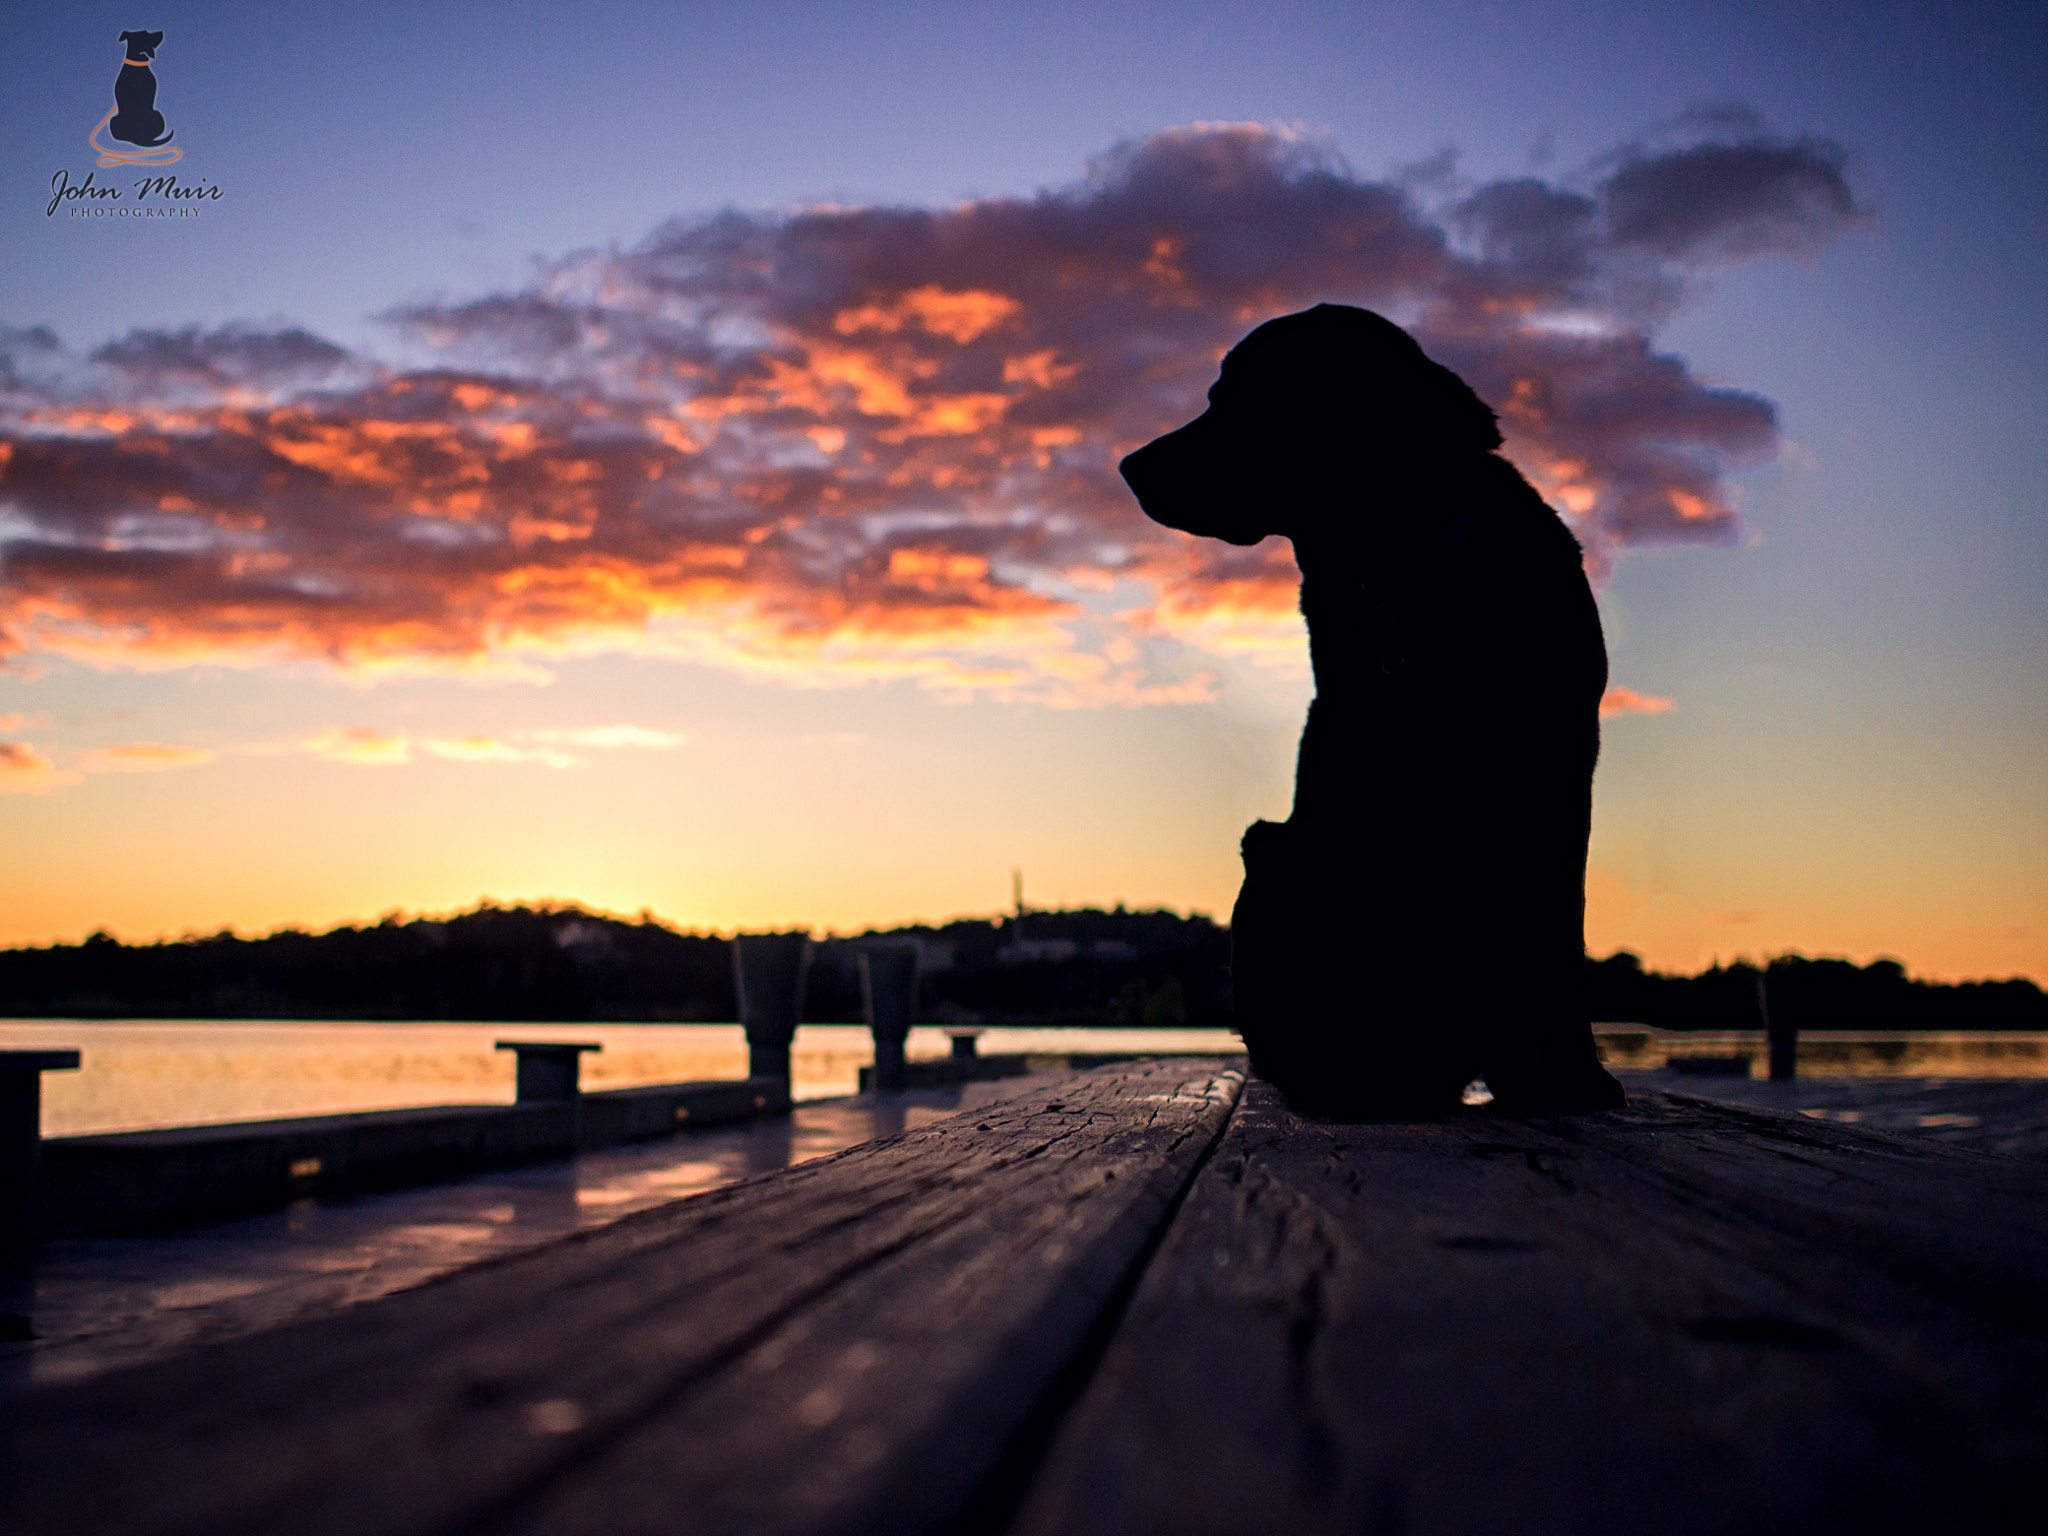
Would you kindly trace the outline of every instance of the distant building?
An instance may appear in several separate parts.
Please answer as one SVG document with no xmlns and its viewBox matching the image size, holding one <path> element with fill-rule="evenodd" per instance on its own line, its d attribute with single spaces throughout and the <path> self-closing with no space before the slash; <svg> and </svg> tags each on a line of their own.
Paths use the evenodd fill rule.
<svg viewBox="0 0 2048 1536">
<path fill-rule="evenodd" d="M 1018 937 L 1010 939 L 996 950 L 996 958 L 1001 965 L 1013 965 L 1042 963 L 1057 964 L 1071 960 L 1079 954 L 1081 948 L 1076 941 L 1065 938 L 1052 938 L 1037 940 Z"/>
</svg>

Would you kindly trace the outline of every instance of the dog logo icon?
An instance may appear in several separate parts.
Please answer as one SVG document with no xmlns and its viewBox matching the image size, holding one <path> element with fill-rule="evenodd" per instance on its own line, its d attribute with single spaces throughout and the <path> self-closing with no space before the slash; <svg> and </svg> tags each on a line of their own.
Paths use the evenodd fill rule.
<svg viewBox="0 0 2048 1536">
<path fill-rule="evenodd" d="M 124 62 L 114 84 L 115 105 L 88 136 L 100 165 L 166 165 L 179 159 L 181 150 L 168 144 L 173 135 L 166 127 L 164 115 L 155 106 L 158 84 L 151 65 L 164 33 L 132 30 L 120 33 L 120 40 L 125 46 Z M 98 141 L 102 128 L 115 139 L 139 147 L 135 150 L 119 150 Z"/>
</svg>

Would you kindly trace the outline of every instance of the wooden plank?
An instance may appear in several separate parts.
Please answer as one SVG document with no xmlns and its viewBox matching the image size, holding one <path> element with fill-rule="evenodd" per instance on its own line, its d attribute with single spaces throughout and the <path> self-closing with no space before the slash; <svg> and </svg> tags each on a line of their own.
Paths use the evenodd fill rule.
<svg viewBox="0 0 2048 1536">
<path fill-rule="evenodd" d="M 1793 1080 L 1679 1079 L 1661 1072 L 1622 1074 L 1631 1087 L 1662 1088 L 1712 1101 L 1799 1114 L 1813 1119 L 1854 1124 L 1979 1151 L 2048 1161 L 2048 1078 L 1805 1077 Z"/>
<path fill-rule="evenodd" d="M 1226 1062 L 1170 1061 L 1104 1069 L 904 1136 L 727 1188 L 366 1307 L 119 1375 L 0 1403 L 0 1472 L 10 1532 L 267 1533 L 324 1536 L 461 1531 L 938 1531 L 955 1522 L 994 1478 L 1130 1280 L 1234 1105 L 1241 1078 Z"/>
<path fill-rule="evenodd" d="M 65 1232 L 175 1225 L 282 1207 L 301 1195 L 330 1194 L 458 1177 L 472 1169 L 569 1153 L 574 1147 L 576 1113 L 571 1103 L 456 1105 L 51 1138 L 44 1141 L 41 1223 L 45 1231 Z"/>
<path fill-rule="evenodd" d="M 2048 1334 L 2048 1171 L 2037 1165 L 1856 1127 L 1821 1123 L 1676 1092 L 1650 1097 L 1627 1122 L 1598 1117 L 1553 1121 L 1554 1132 L 1569 1145 L 1622 1158 L 1676 1204 L 1732 1213 L 1890 1276 L 2024 1333 Z"/>
<path fill-rule="evenodd" d="M 688 1081 L 582 1093 L 578 1102 L 577 1147 L 586 1150 L 768 1116 L 786 1116 L 792 1111 L 788 1079 L 748 1078 L 744 1079 Z"/>
<path fill-rule="evenodd" d="M 1478 1113 L 1420 1125 L 1343 1126 L 1302 1122 L 1256 1081 L 1170 1230 L 1092 1379 L 1031 1482 L 1014 1529 L 1021 1536 L 1058 1533 L 1469 1532 L 2038 1531 L 2048 1472 L 2048 1169 L 1829 1125 L 1650 1095 L 1626 1112 L 1521 1123 Z"/>
</svg>

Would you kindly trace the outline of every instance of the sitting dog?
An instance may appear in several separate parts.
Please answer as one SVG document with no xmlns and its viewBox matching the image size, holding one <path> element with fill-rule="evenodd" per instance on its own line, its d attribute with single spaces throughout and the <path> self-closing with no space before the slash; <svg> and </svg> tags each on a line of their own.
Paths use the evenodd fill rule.
<svg viewBox="0 0 2048 1536">
<path fill-rule="evenodd" d="M 126 46 L 126 58 L 115 83 L 116 112 L 108 125 L 112 137 L 137 146 L 152 148 L 167 143 L 175 135 L 165 131 L 165 118 L 154 106 L 158 83 L 149 64 L 163 37 L 163 32 L 125 31 L 119 37 Z"/>
<path fill-rule="evenodd" d="M 1599 1064 L 1582 998 L 1584 882 L 1606 652 L 1578 542 L 1498 449 L 1495 413 L 1396 325 L 1366 310 L 1326 304 L 1261 325 L 1226 356 L 1204 415 L 1127 456 L 1119 468 L 1147 516 L 1172 528 L 1245 546 L 1277 533 L 1294 542 L 1316 691 L 1299 748 L 1294 807 L 1287 823 L 1255 822 L 1242 843 L 1246 876 L 1231 922 L 1238 1021 L 1255 1067 L 1302 1112 L 1364 1119 L 1431 1114 L 1456 1106 L 1468 1081 L 1483 1076 L 1501 1110 L 1524 1113 L 1620 1107 L 1622 1088 Z"/>
</svg>

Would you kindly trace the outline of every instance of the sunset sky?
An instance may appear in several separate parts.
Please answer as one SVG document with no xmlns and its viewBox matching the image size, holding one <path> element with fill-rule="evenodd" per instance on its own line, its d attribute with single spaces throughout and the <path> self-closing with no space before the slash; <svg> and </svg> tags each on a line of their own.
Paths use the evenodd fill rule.
<svg viewBox="0 0 2048 1536">
<path fill-rule="evenodd" d="M 1676 968 L 1782 951 L 1898 958 L 1929 977 L 2048 974 L 2048 280 L 2048 11 L 2037 5 L 1444 4 L 207 6 L 9 8 L 0 28 L 0 943 L 265 929 L 549 897 L 701 927 L 858 927 L 996 911 L 1021 868 L 1029 901 L 1229 911 L 1245 822 L 1284 815 L 1309 679 L 1289 548 L 1208 545 L 1145 522 L 1113 471 L 1120 455 L 1196 412 L 1222 352 L 1260 320 L 1330 299 L 1394 317 L 1501 412 L 1508 453 L 1580 535 L 1599 591 L 1613 668 L 1589 880 L 1589 943 Z M 86 138 L 110 107 L 124 29 L 163 30 L 154 71 L 177 162 L 97 167 Z M 189 218 L 138 218 L 137 177 L 220 189 Z M 56 174 L 122 195 L 50 204 Z"/>
</svg>

